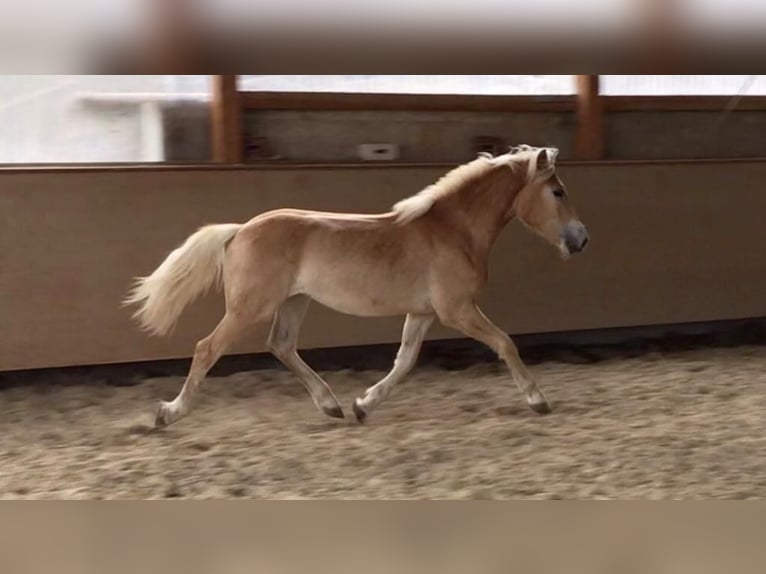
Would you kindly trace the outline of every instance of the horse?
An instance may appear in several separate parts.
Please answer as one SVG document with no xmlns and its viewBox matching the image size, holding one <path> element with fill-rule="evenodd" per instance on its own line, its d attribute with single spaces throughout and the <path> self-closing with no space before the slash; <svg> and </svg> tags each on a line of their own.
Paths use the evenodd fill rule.
<svg viewBox="0 0 766 574">
<path fill-rule="evenodd" d="M 475 300 L 487 282 L 489 253 L 502 229 L 515 218 L 558 249 L 563 259 L 582 251 L 590 239 L 585 226 L 578 218 L 566 190 L 556 172 L 557 148 L 522 145 L 496 156 L 485 154 L 452 170 L 430 186 L 395 204 L 388 212 L 377 214 L 354 214 L 279 208 L 256 216 L 246 223 L 208 224 L 194 233 L 148 276 L 137 278 L 123 304 L 139 306 L 133 315 L 143 329 L 158 336 L 170 333 L 185 307 L 215 285 L 223 289 L 226 313 L 212 332 L 196 344 L 190 370 L 181 391 L 172 402 L 161 402 L 154 421 L 157 428 L 172 424 L 190 413 L 198 388 L 216 361 L 249 329 L 271 326 L 267 341 L 268 348 L 303 384 L 318 409 L 329 417 L 344 418 L 344 412 L 332 389 L 297 353 L 297 337 L 311 300 L 340 312 L 358 316 L 406 316 L 400 345 L 391 371 L 351 403 L 357 421 L 363 423 L 414 366 L 425 337 L 434 320 L 492 348 L 505 363 L 532 411 L 542 414 L 551 412 L 550 404 L 526 368 L 511 338 L 482 313 Z"/>
</svg>

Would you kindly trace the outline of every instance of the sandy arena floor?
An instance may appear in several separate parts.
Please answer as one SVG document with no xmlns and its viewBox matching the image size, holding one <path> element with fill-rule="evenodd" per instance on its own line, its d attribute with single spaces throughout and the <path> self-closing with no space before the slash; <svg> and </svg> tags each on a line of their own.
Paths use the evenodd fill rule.
<svg viewBox="0 0 766 574">
<path fill-rule="evenodd" d="M 285 370 L 271 369 L 209 378 L 196 411 L 188 418 L 162 431 L 149 430 L 158 399 L 171 399 L 181 387 L 183 377 L 148 378 L 133 386 L 118 386 L 66 371 L 53 372 L 32 385 L 0 384 L 0 498 L 475 498 L 633 498 L 763 498 L 766 494 L 766 347 L 746 346 L 665 353 L 653 352 L 632 358 L 612 358 L 584 365 L 549 361 L 530 366 L 554 406 L 554 414 L 542 417 L 530 411 L 499 364 L 480 364 L 456 371 L 432 365 L 420 366 L 361 427 L 352 419 L 350 400 L 383 375 L 383 371 L 322 371 L 346 408 L 347 421 L 330 420 L 317 413 L 304 390 Z"/>
</svg>

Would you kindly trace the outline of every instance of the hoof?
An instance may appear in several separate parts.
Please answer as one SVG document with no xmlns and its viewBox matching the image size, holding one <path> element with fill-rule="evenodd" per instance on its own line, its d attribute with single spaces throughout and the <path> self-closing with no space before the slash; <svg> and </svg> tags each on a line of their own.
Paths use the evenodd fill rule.
<svg viewBox="0 0 766 574">
<path fill-rule="evenodd" d="M 155 419 L 155 428 L 162 428 L 168 426 L 170 422 L 167 410 L 164 403 L 160 403 Z"/>
<path fill-rule="evenodd" d="M 363 409 L 359 403 L 359 399 L 355 399 L 352 406 L 354 413 L 356 418 L 359 423 L 364 423 L 367 417 L 367 413 Z"/>
<path fill-rule="evenodd" d="M 542 415 L 551 413 L 552 411 L 550 404 L 546 400 L 541 402 L 533 403 L 529 403 L 530 408 L 537 413 Z"/>
<path fill-rule="evenodd" d="M 157 412 L 154 423 L 155 428 L 161 428 L 167 426 L 167 422 L 165 421 L 165 417 L 162 409 L 160 406 L 160 408 Z"/>
<path fill-rule="evenodd" d="M 340 419 L 344 419 L 344 414 L 342 408 L 338 405 L 331 407 L 322 407 L 322 411 L 328 416 L 334 418 Z"/>
</svg>

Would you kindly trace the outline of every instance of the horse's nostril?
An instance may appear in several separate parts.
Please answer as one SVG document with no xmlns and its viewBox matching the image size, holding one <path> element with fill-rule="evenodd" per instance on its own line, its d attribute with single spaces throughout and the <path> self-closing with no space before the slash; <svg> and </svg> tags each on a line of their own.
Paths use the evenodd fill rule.
<svg viewBox="0 0 766 574">
<path fill-rule="evenodd" d="M 583 249 L 585 248 L 589 241 L 589 237 L 587 236 L 585 236 L 582 241 L 581 246 L 580 248 Z"/>
</svg>

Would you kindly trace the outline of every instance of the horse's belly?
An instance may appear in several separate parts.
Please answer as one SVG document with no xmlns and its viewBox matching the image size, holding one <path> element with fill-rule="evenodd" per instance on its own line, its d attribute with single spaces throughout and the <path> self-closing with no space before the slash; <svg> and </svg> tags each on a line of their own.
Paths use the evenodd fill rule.
<svg viewBox="0 0 766 574">
<path fill-rule="evenodd" d="M 300 278 L 293 289 L 297 293 L 303 293 L 322 304 L 342 313 L 360 316 L 390 316 L 411 313 L 430 313 L 432 310 L 426 289 L 419 284 L 402 277 L 388 277 L 374 272 L 365 274 L 362 270 L 351 274 L 340 273 L 334 271 L 307 274 Z"/>
<path fill-rule="evenodd" d="M 395 300 L 364 296 L 360 297 L 354 293 L 339 293 L 333 294 L 321 293 L 317 294 L 309 292 L 308 295 L 323 305 L 342 313 L 358 316 L 378 317 L 404 315 L 410 313 L 426 314 L 433 311 L 426 301 L 402 300 Z"/>
</svg>

